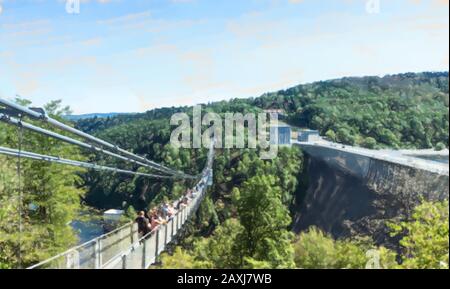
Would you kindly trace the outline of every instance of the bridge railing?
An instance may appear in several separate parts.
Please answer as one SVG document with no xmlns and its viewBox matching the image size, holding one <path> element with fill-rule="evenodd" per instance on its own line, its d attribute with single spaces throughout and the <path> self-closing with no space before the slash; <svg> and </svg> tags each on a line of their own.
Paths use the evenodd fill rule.
<svg viewBox="0 0 450 289">
<path fill-rule="evenodd" d="M 137 224 L 132 222 L 62 253 L 42 262 L 32 266 L 28 269 L 90 269 L 113 268 L 147 268 L 155 262 L 157 256 L 164 250 L 166 245 L 171 242 L 180 231 L 182 227 L 186 222 L 189 216 L 197 210 L 206 192 L 206 188 L 210 183 L 212 176 L 212 170 L 197 185 L 196 196 L 171 219 L 165 225 L 161 225 L 155 230 L 146 236 L 139 238 Z"/>
<path fill-rule="evenodd" d="M 182 227 L 198 208 L 205 195 L 207 187 L 212 185 L 213 172 L 212 167 L 214 156 L 214 142 L 211 142 L 210 150 L 208 155 L 207 164 L 202 173 L 202 177 L 195 187 L 196 195 L 186 206 L 179 210 L 173 218 L 169 220 L 167 224 L 161 226 L 146 236 L 139 238 L 137 224 L 133 222 L 64 252 L 44 261 L 30 267 L 28 269 L 91 269 L 114 268 L 148 268 L 151 264 L 155 262 L 157 256 L 164 250 L 166 245 L 174 240 L 175 236 L 180 233 Z"/>
<path fill-rule="evenodd" d="M 87 242 L 55 256 L 38 264 L 29 267 L 29 269 L 45 269 L 49 268 L 56 269 L 97 269 L 102 267 L 120 252 L 128 248 L 128 247 L 139 239 L 137 224 L 135 223 L 129 223 L 108 233 L 100 236 Z"/>
<path fill-rule="evenodd" d="M 167 245 L 175 240 L 182 230 L 183 226 L 198 208 L 200 205 L 206 193 L 206 188 L 209 183 L 204 183 L 193 200 L 185 207 L 177 212 L 177 214 L 164 225 L 162 225 L 156 230 L 141 238 L 134 244 L 130 245 L 128 249 L 123 251 L 103 266 L 104 269 L 146 269 L 156 262 L 156 259 L 159 254 L 165 250 Z"/>
</svg>

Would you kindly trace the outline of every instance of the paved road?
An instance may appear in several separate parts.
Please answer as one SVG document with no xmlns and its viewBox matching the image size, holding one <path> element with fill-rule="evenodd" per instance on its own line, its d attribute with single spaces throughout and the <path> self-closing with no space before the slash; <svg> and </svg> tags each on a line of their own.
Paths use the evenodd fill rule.
<svg viewBox="0 0 450 289">
<path fill-rule="evenodd" d="M 303 146 L 314 146 L 328 148 L 349 153 L 352 153 L 376 159 L 382 160 L 407 166 L 419 169 L 425 170 L 444 175 L 449 175 L 449 169 L 448 164 L 436 162 L 431 160 L 423 159 L 412 156 L 413 155 L 423 155 L 423 151 L 419 150 L 417 151 L 405 150 L 401 151 L 397 150 L 373 150 L 330 142 L 325 140 L 318 140 L 320 141 L 308 142 L 293 141 L 292 144 Z M 440 152 L 439 155 L 442 156 L 443 152 Z M 426 154 L 430 156 L 430 153 Z M 448 150 L 447 155 L 448 157 Z"/>
</svg>

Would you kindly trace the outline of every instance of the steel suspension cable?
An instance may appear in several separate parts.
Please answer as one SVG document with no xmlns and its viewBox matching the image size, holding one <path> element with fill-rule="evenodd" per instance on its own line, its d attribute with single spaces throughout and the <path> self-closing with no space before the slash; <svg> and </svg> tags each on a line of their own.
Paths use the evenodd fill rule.
<svg viewBox="0 0 450 289">
<path fill-rule="evenodd" d="M 38 133 L 57 139 L 70 144 L 76 145 L 83 148 L 93 151 L 103 153 L 121 160 L 130 162 L 137 165 L 147 167 L 153 169 L 153 167 L 145 163 L 140 162 L 109 151 L 93 145 L 85 143 L 69 137 L 44 129 L 22 121 L 18 119 L 11 117 L 5 114 L 0 114 L 0 121 L 23 128 Z"/>
<path fill-rule="evenodd" d="M 182 176 L 188 178 L 197 178 L 197 176 L 192 176 L 157 163 L 123 149 L 115 145 L 90 135 L 67 125 L 56 120 L 48 116 L 43 110 L 39 111 L 33 110 L 22 106 L 10 101 L 0 98 L 0 103 L 8 108 L 22 113 L 34 119 L 40 120 L 60 129 L 78 136 L 89 141 L 108 148 L 121 154 L 127 156 L 132 159 L 142 162 L 146 163 L 151 166 L 156 170 L 166 173 Z"/>
<path fill-rule="evenodd" d="M 23 129 L 20 125 L 18 128 L 18 150 L 17 165 L 18 187 L 19 198 L 18 199 L 19 226 L 18 245 L 18 262 L 19 268 L 22 268 L 22 237 L 23 227 L 22 220 L 23 208 L 22 210 L 23 202 L 23 194 L 21 176 L 22 171 L 21 166 L 22 147 L 23 133 Z"/>
<path fill-rule="evenodd" d="M 8 148 L 0 146 L 0 154 L 15 157 L 27 158 L 30 159 L 44 161 L 66 165 L 74 166 L 79 167 L 101 171 L 111 171 L 117 173 L 132 175 L 148 177 L 164 179 L 181 179 L 184 177 L 178 176 L 172 176 L 160 175 L 145 173 L 137 172 L 105 166 L 89 163 L 67 159 L 60 158 L 58 157 L 45 155 L 24 151 L 19 151 L 15 149 Z"/>
</svg>

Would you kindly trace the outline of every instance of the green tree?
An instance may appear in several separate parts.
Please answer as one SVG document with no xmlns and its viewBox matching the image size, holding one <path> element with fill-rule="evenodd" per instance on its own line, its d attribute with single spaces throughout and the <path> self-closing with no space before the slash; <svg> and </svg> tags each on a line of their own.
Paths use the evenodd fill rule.
<svg viewBox="0 0 450 289">
<path fill-rule="evenodd" d="M 378 265 L 382 268 L 390 268 L 396 265 L 394 253 L 382 247 L 377 249 L 370 240 L 366 239 L 354 240 L 335 240 L 315 227 L 311 227 L 308 231 L 301 233 L 294 245 L 295 253 L 295 263 L 298 268 L 309 269 L 364 269 L 370 260 L 367 254 L 370 250 L 375 250 L 380 257 Z"/>
<path fill-rule="evenodd" d="M 212 268 L 211 263 L 200 261 L 195 260 L 195 257 L 190 253 L 184 250 L 178 246 L 175 250 L 172 255 L 165 253 L 161 254 L 161 264 L 162 264 L 161 268 L 166 269 L 203 269 Z"/>
<path fill-rule="evenodd" d="M 436 144 L 435 149 L 435 150 L 440 151 L 444 150 L 444 148 L 445 150 L 447 146 L 443 143 L 441 142 L 440 142 Z"/>
<path fill-rule="evenodd" d="M 366 148 L 373 149 L 375 148 L 377 143 L 375 139 L 371 137 L 368 137 L 364 139 L 362 143 L 362 146 Z"/>
<path fill-rule="evenodd" d="M 448 269 L 449 265 L 449 205 L 448 200 L 443 202 L 425 202 L 414 209 L 411 220 L 402 222 L 400 224 L 390 223 L 389 226 L 393 231 L 392 236 L 402 236 L 400 243 L 404 250 L 402 261 L 401 268 L 430 269 L 438 269 L 439 268 Z"/>
<path fill-rule="evenodd" d="M 301 233 L 294 245 L 295 255 L 295 263 L 297 267 L 307 269 L 314 268 L 318 269 L 323 268 L 333 268 L 336 261 L 335 256 L 334 240 L 315 228 L 310 228 L 308 232 Z"/>
<path fill-rule="evenodd" d="M 351 133 L 349 129 L 345 128 L 341 128 L 337 131 L 336 138 L 339 142 L 341 142 L 346 144 L 353 145 L 355 142 L 355 138 Z"/>
<path fill-rule="evenodd" d="M 195 243 L 194 253 L 197 259 L 208 263 L 209 264 L 213 264 L 213 267 L 219 269 L 227 269 L 238 268 L 240 259 L 233 251 L 235 244 L 237 235 L 242 234 L 243 229 L 238 220 L 232 218 L 227 220 L 215 230 L 211 237 L 206 238 L 202 238 Z"/>
<path fill-rule="evenodd" d="M 20 188 L 15 168 L 18 159 L 13 158 L 6 158 L 5 167 L 0 170 L 7 177 L 0 179 L 0 192 L 0 212 L 2 216 L 0 220 L 0 263 L 4 263 L 11 267 L 15 268 L 21 265 L 25 267 L 43 260 L 63 251 L 76 243 L 77 239 L 69 223 L 78 216 L 78 212 L 80 208 L 80 198 L 83 194 L 83 190 L 79 188 L 81 183 L 79 175 L 83 170 L 77 168 L 39 161 L 21 159 L 21 179 Z M 44 154 L 79 160 L 83 161 L 85 158 L 77 148 L 47 137 L 23 130 L 23 138 L 22 149 Z M 13 148 L 18 146 L 19 137 L 18 129 L 1 124 L 0 143 Z M 45 106 L 47 113 L 63 122 L 61 115 L 69 112 L 68 108 L 60 108 L 60 101 L 54 101 Z M 23 100 L 16 100 L 23 105 L 29 105 L 30 102 Z M 19 233 L 19 220 L 21 220 L 23 230 Z M 19 198 L 19 191 L 23 191 L 23 199 Z M 49 125 L 38 124 L 49 130 Z"/>
<path fill-rule="evenodd" d="M 292 234 L 286 229 L 291 221 L 288 210 L 281 200 L 281 190 L 276 184 L 276 177 L 268 175 L 269 176 L 257 176 L 248 180 L 243 184 L 242 188 L 234 190 L 234 197 L 240 222 L 244 230 L 237 235 L 235 249 L 241 257 L 240 263 L 241 267 L 256 262 L 268 262 L 272 268 L 289 268 L 294 265 L 293 258 L 293 249 L 291 244 Z"/>
<path fill-rule="evenodd" d="M 336 142 L 336 135 L 334 131 L 332 130 L 328 130 L 325 135 L 329 140 L 334 142 L 335 140 Z"/>
</svg>

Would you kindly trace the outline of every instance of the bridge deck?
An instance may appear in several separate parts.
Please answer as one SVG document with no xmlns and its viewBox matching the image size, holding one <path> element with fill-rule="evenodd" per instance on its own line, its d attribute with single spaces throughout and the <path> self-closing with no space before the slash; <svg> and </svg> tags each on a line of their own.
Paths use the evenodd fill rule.
<svg viewBox="0 0 450 289">
<path fill-rule="evenodd" d="M 177 212 L 175 216 L 164 225 L 160 225 L 157 229 L 145 236 L 139 238 L 136 223 L 130 223 L 124 226 L 53 257 L 28 268 L 30 269 L 145 269 L 155 262 L 158 255 L 165 250 L 167 245 L 175 240 L 182 230 L 185 223 L 196 211 L 200 205 L 206 193 L 207 187 L 212 185 L 213 172 L 212 167 L 214 156 L 213 142 L 212 141 L 208 157 L 207 162 L 201 178 L 195 187 L 197 188 L 195 197 L 184 207 Z"/>
<path fill-rule="evenodd" d="M 208 175 L 200 181 L 201 184 L 195 198 L 185 207 L 177 212 L 177 214 L 164 225 L 159 226 L 158 229 L 150 233 L 146 236 L 139 238 L 136 223 L 130 223 L 113 231 L 96 238 L 33 266 L 28 269 L 142 269 L 147 268 L 156 261 L 157 256 L 164 251 L 166 246 L 173 241 L 181 231 L 186 222 L 198 208 L 206 192 Z"/>
</svg>

